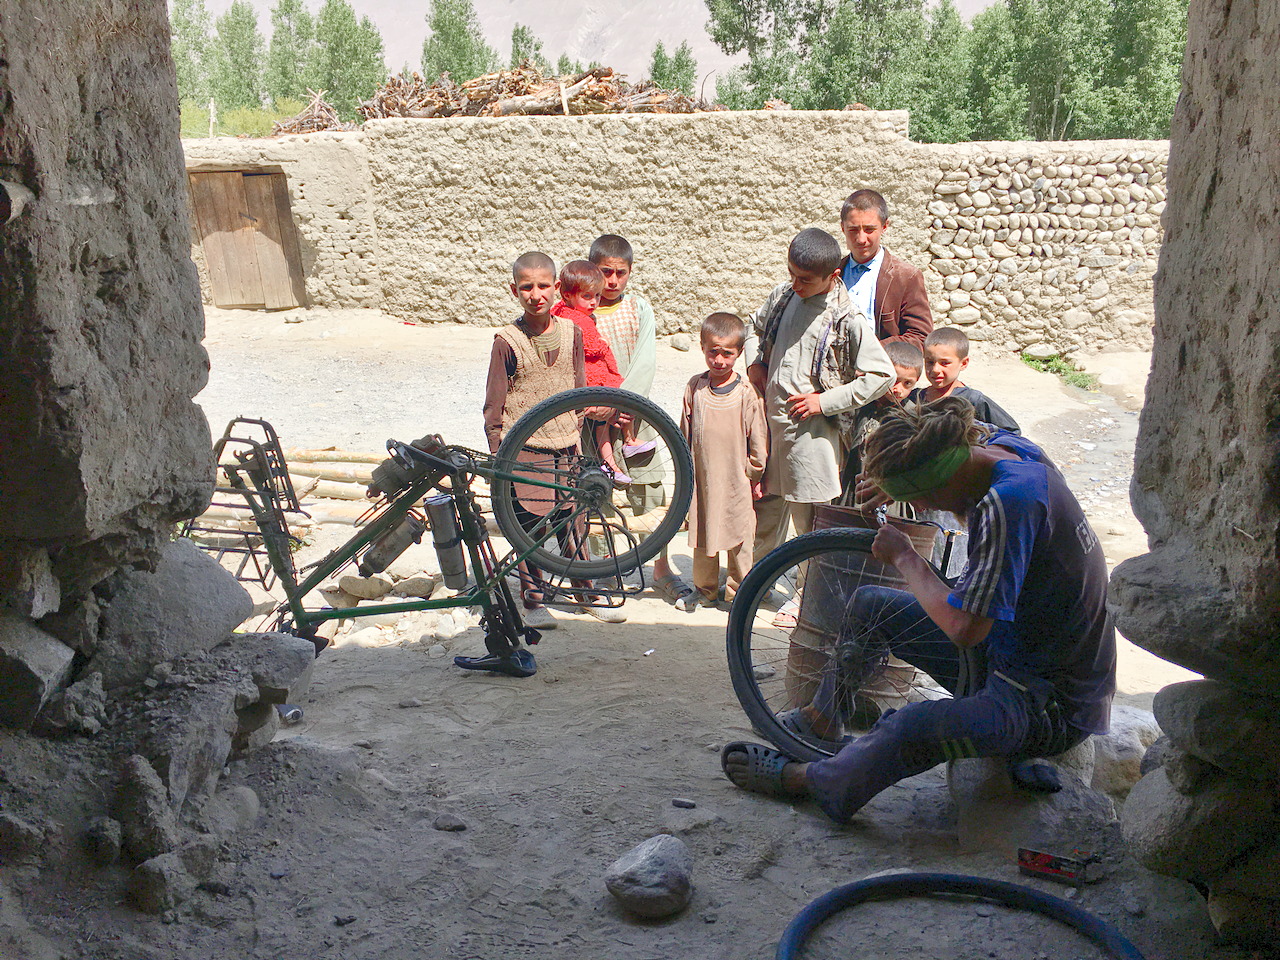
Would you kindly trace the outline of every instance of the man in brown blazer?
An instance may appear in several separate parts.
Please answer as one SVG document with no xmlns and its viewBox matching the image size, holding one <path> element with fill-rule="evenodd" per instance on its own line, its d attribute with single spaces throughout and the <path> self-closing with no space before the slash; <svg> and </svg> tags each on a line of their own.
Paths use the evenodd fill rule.
<svg viewBox="0 0 1280 960">
<path fill-rule="evenodd" d="M 841 276 L 852 301 L 869 317 L 873 317 L 877 336 L 882 344 L 891 341 L 907 341 L 922 349 L 924 340 L 934 327 L 922 271 L 881 247 L 882 236 L 890 225 L 887 205 L 882 195 L 875 190 L 863 189 L 853 193 L 844 202 L 841 214 L 841 225 L 850 253 L 840 263 Z"/>
</svg>

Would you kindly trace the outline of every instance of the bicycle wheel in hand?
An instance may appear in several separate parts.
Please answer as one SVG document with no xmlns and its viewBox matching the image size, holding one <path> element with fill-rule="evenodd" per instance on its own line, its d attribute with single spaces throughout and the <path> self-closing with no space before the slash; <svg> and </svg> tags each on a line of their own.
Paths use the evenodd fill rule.
<svg viewBox="0 0 1280 960">
<path fill-rule="evenodd" d="M 498 447 L 491 489 L 494 517 L 506 540 L 534 566 L 560 576 L 591 579 L 629 573 L 659 553 L 685 522 L 692 494 L 692 463 L 688 446 L 672 419 L 652 401 L 633 393 L 606 387 L 584 387 L 558 394 L 538 404 L 515 423 Z M 621 428 L 606 432 L 597 426 L 608 411 L 631 418 L 633 428 L 627 432 L 643 450 L 624 457 Z M 575 422 L 579 441 L 568 447 L 550 448 L 539 438 L 559 434 Z M 618 470 L 631 478 L 630 484 L 621 484 L 610 469 L 604 444 L 610 442 Z"/>
<path fill-rule="evenodd" d="M 906 644 L 909 631 L 927 619 L 923 614 L 909 621 L 884 614 L 885 588 L 903 592 L 907 587 L 894 568 L 880 563 L 870 552 L 876 531 L 836 527 L 796 537 L 762 558 L 744 579 L 731 609 L 727 633 L 727 654 L 734 691 L 757 732 L 787 754 L 803 761 L 819 760 L 837 753 L 839 743 L 806 736 L 779 720 L 779 714 L 811 703 L 825 677 L 831 686 L 845 734 L 855 735 L 873 724 L 882 711 L 914 700 L 931 699 L 948 695 L 927 675 L 894 655 Z"/>
</svg>

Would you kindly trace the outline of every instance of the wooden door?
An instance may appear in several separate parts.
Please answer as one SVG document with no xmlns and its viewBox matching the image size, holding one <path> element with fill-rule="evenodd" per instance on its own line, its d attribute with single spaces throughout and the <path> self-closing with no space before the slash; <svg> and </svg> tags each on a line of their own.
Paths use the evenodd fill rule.
<svg viewBox="0 0 1280 960">
<path fill-rule="evenodd" d="M 305 305 L 305 291 L 298 240 L 290 211 L 286 180 L 284 174 L 241 171 L 190 173 L 189 178 L 192 200 L 209 276 L 213 302 L 219 307 L 281 309 Z"/>
</svg>

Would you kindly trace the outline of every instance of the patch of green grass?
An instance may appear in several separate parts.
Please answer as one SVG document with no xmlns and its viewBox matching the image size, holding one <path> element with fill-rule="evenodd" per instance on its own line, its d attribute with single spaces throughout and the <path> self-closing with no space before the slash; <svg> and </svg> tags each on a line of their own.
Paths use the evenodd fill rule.
<svg viewBox="0 0 1280 960">
<path fill-rule="evenodd" d="M 275 121 L 295 116 L 307 106 L 302 101 L 280 100 L 273 109 L 243 108 L 218 112 L 213 136 L 239 136 L 262 137 L 270 136 Z M 181 105 L 181 137 L 186 138 L 206 138 L 210 136 L 209 111 L 207 106 L 185 100 Z"/>
<path fill-rule="evenodd" d="M 1021 358 L 1023 362 L 1033 369 L 1038 371 L 1057 375 L 1068 385 L 1088 391 L 1096 391 L 1098 387 L 1098 376 L 1078 369 L 1069 361 L 1059 356 L 1053 356 L 1043 359 L 1033 358 L 1022 353 Z"/>
</svg>

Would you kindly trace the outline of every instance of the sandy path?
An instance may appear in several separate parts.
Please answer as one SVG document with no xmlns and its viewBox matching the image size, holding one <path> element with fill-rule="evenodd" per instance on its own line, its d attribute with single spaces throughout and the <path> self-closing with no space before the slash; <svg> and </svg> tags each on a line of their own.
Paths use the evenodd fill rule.
<svg viewBox="0 0 1280 960">
<path fill-rule="evenodd" d="M 727 740 L 753 737 L 729 687 L 724 655 L 724 613 L 705 608 L 689 616 L 648 595 L 627 605 L 628 623 L 612 626 L 566 613 L 538 650 L 540 673 L 527 681 L 462 674 L 411 631 L 377 633 L 328 652 L 319 661 L 304 723 L 247 762 L 232 765 L 230 782 L 251 784 L 264 803 L 260 827 L 226 850 L 220 875 L 225 895 L 199 894 L 172 925 L 120 914 L 108 905 L 74 922 L 48 918 L 55 931 L 84 939 L 93 958 L 411 958 L 770 958 L 783 927 L 805 902 L 839 884 L 888 868 L 970 873 L 1017 880 L 1015 867 L 993 855 L 958 852 L 945 780 L 940 768 L 884 791 L 849 827 L 835 827 L 816 811 L 765 800 L 733 789 L 719 773 L 716 751 Z M 378 449 L 386 438 L 441 432 L 452 442 L 480 445 L 479 406 L 491 330 L 407 327 L 376 313 L 310 311 L 300 324 L 278 315 L 209 310 L 211 383 L 200 399 L 217 433 L 230 415 L 263 416 L 276 424 L 287 445 Z M 1110 358 L 1119 397 L 1075 392 L 1013 360 L 976 355 L 971 382 L 996 396 L 1069 472 L 1114 562 L 1145 548 L 1126 495 L 1136 425 L 1134 373 L 1141 359 Z M 882 905 L 839 938 L 859 956 L 1046 958 L 1095 956 L 1054 926 L 972 906 L 906 902 Z M 1219 957 L 1205 913 L 1190 888 L 1122 863 L 1109 881 L 1081 892 L 1079 902 L 1120 926 L 1150 958 Z M 621 915 L 602 886 L 604 868 L 631 845 L 663 830 L 682 836 L 694 852 L 696 895 L 690 909 L 668 923 L 638 923 Z M 1123 654 L 1124 697 L 1140 704 L 1179 670 L 1130 647 Z M 702 358 L 662 346 L 656 399 L 671 411 Z M 474 628 L 447 644 L 449 654 L 481 649 Z M 461 818 L 468 829 L 444 833 L 433 826 L 444 812 Z M 688 549 L 675 542 L 676 566 L 689 571 Z M 672 808 L 672 797 L 693 798 L 696 810 Z M 1081 838 L 1107 848 L 1114 837 Z M 110 915 L 109 935 L 93 923 Z"/>
</svg>

